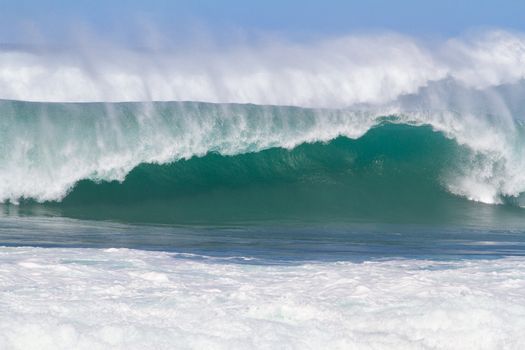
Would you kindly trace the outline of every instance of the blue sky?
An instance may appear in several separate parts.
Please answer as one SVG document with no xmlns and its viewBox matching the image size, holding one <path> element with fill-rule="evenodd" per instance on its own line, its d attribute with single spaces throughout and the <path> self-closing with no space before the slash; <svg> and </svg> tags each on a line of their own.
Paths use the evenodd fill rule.
<svg viewBox="0 0 525 350">
<path fill-rule="evenodd" d="M 346 33 L 390 30 L 417 36 L 454 36 L 471 29 L 494 27 L 518 30 L 525 30 L 525 1 L 513 0 L 490 1 L 484 0 L 443 0 L 435 1 L 413 0 L 401 0 L 397 1 L 379 0 L 354 1 L 350 0 L 277 0 L 255 1 L 231 0 L 127 0 L 0 0 L 0 41 L 6 43 L 16 43 L 38 33 L 49 40 L 61 40 L 71 29 L 81 25 L 98 35 L 111 35 L 130 42 L 145 21 L 167 36 L 176 36 L 189 27 L 201 26 L 213 33 L 227 33 L 237 30 L 256 33 L 275 33 L 287 37 L 339 35 Z"/>
</svg>

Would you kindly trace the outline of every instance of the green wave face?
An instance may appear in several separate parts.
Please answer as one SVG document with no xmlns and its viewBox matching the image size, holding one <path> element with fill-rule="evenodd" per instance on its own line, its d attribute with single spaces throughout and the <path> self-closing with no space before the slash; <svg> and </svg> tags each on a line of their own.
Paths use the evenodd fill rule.
<svg viewBox="0 0 525 350">
<path fill-rule="evenodd" d="M 525 223 L 521 209 L 511 205 L 486 205 L 452 195 L 446 189 L 446 181 L 469 156 L 470 151 L 427 126 L 411 126 L 386 123 L 372 129 L 356 140 L 340 137 L 326 143 L 303 144 L 291 150 L 278 148 L 232 156 L 225 156 L 213 153 L 164 165 L 142 164 L 131 171 L 123 182 L 97 182 L 83 180 L 59 203 L 49 203 L 43 206 L 56 211 L 62 215 L 82 218 L 178 224 L 236 224 L 261 221 L 278 223 L 289 222 L 381 222 L 455 224 L 478 226 L 519 226 Z"/>
<path fill-rule="evenodd" d="M 232 224 L 250 222 L 363 222 L 444 223 L 480 226 L 524 226 L 520 195 L 525 191 L 525 133 L 522 125 L 517 121 L 490 115 L 448 112 L 424 112 L 329 109 L 181 102 L 64 104 L 0 101 L 0 199 L 5 203 L 4 210 L 98 219 L 179 224 Z"/>
</svg>

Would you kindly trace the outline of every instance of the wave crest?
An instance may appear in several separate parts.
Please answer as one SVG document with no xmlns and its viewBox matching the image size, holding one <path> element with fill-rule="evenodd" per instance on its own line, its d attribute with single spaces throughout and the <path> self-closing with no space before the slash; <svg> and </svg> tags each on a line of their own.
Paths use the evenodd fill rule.
<svg viewBox="0 0 525 350">
<path fill-rule="evenodd" d="M 23 198 L 31 198 L 40 201 L 62 200 L 78 181 L 86 179 L 96 181 L 122 181 L 132 169 L 143 163 L 163 164 L 214 153 L 228 156 L 256 152 L 271 148 L 292 149 L 304 143 L 326 142 L 341 136 L 358 140 L 372 128 L 386 122 L 411 125 L 430 125 L 432 129 L 455 141 L 457 149 L 466 149 L 443 163 L 440 172 L 447 176 L 442 181 L 443 186 L 453 193 L 487 203 L 502 203 L 505 197 L 520 195 L 525 189 L 523 142 L 525 138 L 522 125 L 515 121 L 502 122 L 500 117 L 474 115 L 447 111 L 402 111 L 393 106 L 384 109 L 342 110 L 267 106 L 170 102 L 101 104 L 50 104 L 4 101 L 0 103 L 0 132 L 3 146 L 0 150 L 0 200 L 16 202 Z M 402 139 L 394 134 L 387 137 Z M 417 149 L 422 144 L 413 144 Z"/>
</svg>

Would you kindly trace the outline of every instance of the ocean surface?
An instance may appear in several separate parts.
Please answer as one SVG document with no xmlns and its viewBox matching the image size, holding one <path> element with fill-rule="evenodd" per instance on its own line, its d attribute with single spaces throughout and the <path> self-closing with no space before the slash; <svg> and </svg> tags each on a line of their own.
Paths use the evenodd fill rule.
<svg viewBox="0 0 525 350">
<path fill-rule="evenodd" d="M 0 349 L 170 349 L 174 348 L 261 349 L 337 348 L 347 349 L 520 349 L 525 346 L 525 204 L 525 128 L 519 118 L 495 114 L 490 101 L 470 92 L 481 110 L 416 108 L 429 92 L 405 97 L 395 105 L 339 109 L 186 102 L 110 103 L 44 103 L 0 100 L 0 229 Z M 520 115 L 519 105 L 509 114 Z"/>
<path fill-rule="evenodd" d="M 490 349 L 525 349 L 525 34 L 494 29 L 446 39 L 422 40 L 395 33 L 358 34 L 292 42 L 269 40 L 215 46 L 189 41 L 189 46 L 124 48 L 94 38 L 82 40 L 70 47 L 0 45 L 0 349 Z"/>
</svg>

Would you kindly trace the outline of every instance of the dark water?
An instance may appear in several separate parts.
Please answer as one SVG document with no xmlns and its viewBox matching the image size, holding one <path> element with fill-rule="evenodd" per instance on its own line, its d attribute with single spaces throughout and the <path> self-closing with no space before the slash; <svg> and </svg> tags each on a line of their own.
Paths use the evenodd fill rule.
<svg viewBox="0 0 525 350">
<path fill-rule="evenodd" d="M 78 247 L 108 248 L 113 247 L 166 251 L 227 258 L 241 262 L 252 262 L 253 257 L 253 262 L 276 263 L 285 263 L 316 260 L 331 261 L 379 259 L 396 257 L 415 258 L 447 259 L 512 256 L 525 255 L 525 230 L 515 229 L 489 229 L 426 225 L 388 224 L 316 224 L 304 225 L 298 224 L 199 226 L 145 225 L 71 219 L 57 217 L 5 215 L 0 219 L 0 246 Z"/>
</svg>

